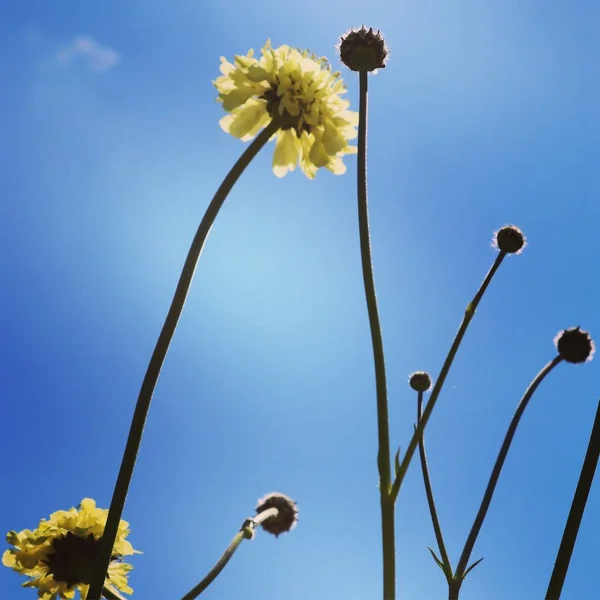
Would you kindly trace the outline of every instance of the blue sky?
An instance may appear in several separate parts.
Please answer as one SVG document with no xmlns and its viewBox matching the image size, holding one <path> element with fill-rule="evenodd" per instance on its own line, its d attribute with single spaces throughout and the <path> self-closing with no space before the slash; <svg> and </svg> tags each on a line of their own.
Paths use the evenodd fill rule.
<svg viewBox="0 0 600 600">
<path fill-rule="evenodd" d="M 530 244 L 523 254 L 506 260 L 478 311 L 427 429 L 427 447 L 433 483 L 451 558 L 455 566 L 513 411 L 531 379 L 554 355 L 552 340 L 558 330 L 578 324 L 600 338 L 598 158 L 600 149 L 599 3 L 536 0 L 360 2 L 247 3 L 33 0 L 0 7 L 0 98 L 4 337 L 2 471 L 0 530 L 34 527 L 40 518 L 91 497 L 108 507 L 138 390 L 194 231 L 215 189 L 245 146 L 219 129 L 221 113 L 211 82 L 218 74 L 219 58 L 261 48 L 267 38 L 333 58 L 337 37 L 351 26 L 371 25 L 384 31 L 392 52 L 388 67 L 370 80 L 369 173 L 374 263 L 388 367 L 392 447 L 409 443 L 417 401 L 406 382 L 411 371 L 424 369 L 436 378 L 465 308 L 495 256 L 489 245 L 492 231 L 509 222 L 522 227 Z M 212 231 L 156 392 L 125 513 L 138 556 L 130 580 L 138 599 L 179 598 L 208 571 L 262 495 L 275 490 L 291 495 L 300 506 L 300 526 L 277 540 L 263 533 L 244 545 L 204 597 L 208 600 L 371 599 L 381 595 L 375 396 L 371 348 L 360 269 L 353 157 L 344 177 L 321 172 L 310 182 L 299 171 L 279 180 L 270 172 L 273 146 L 265 148 L 233 190 Z M 486 558 L 463 585 L 462 600 L 517 600 L 543 597 L 584 455 L 600 391 L 597 361 L 582 366 L 560 365 L 542 385 L 525 414 L 473 556 Z M 425 600 L 445 597 L 445 582 L 425 546 L 435 544 L 418 465 L 413 462 L 397 507 L 398 597 Z M 592 599 L 600 587 L 597 567 L 600 483 L 592 489 L 562 600 Z M 35 598 L 12 571 L 1 569 L 0 596 L 9 600 Z M 357 109 L 357 78 L 345 71 L 352 106 Z"/>
</svg>

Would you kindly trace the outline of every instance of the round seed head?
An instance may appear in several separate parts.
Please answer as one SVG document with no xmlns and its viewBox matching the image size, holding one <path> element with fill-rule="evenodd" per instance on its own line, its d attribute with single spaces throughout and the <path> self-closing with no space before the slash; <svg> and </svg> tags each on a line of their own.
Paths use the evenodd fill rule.
<svg viewBox="0 0 600 600">
<path fill-rule="evenodd" d="M 371 28 L 367 29 L 364 25 L 359 29 L 351 29 L 341 37 L 338 47 L 341 61 L 350 69 L 354 71 L 364 71 L 373 72 L 381 68 L 385 68 L 385 61 L 389 54 L 383 36 L 380 31 L 375 31 Z"/>
<path fill-rule="evenodd" d="M 492 245 L 502 252 L 509 254 L 517 254 L 521 253 L 526 244 L 526 239 L 522 231 L 517 227 L 513 225 L 508 225 L 501 228 L 496 232 L 494 234 Z"/>
<path fill-rule="evenodd" d="M 274 508 L 278 509 L 278 514 L 267 519 L 261 524 L 263 529 L 277 537 L 282 533 L 287 532 L 294 528 L 298 521 L 298 511 L 296 503 L 289 497 L 281 493 L 273 492 L 259 499 L 256 509 L 257 515 L 270 508 Z"/>
<path fill-rule="evenodd" d="M 588 332 L 581 330 L 580 327 L 574 327 L 560 332 L 556 337 L 554 341 L 559 354 L 565 361 L 576 364 L 592 360 L 595 349 L 595 345 Z"/>
<path fill-rule="evenodd" d="M 417 371 L 410 376 L 409 381 L 410 387 L 414 390 L 418 392 L 424 392 L 430 389 L 432 383 L 429 374 L 423 371 Z"/>
</svg>

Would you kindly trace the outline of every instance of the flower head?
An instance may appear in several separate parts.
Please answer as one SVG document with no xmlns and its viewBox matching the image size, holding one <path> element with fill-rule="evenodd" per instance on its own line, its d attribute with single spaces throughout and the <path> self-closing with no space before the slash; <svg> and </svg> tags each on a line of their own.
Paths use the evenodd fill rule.
<svg viewBox="0 0 600 600">
<path fill-rule="evenodd" d="M 96 508 L 95 500 L 85 498 L 77 509 L 73 508 L 67 511 L 58 511 L 50 515 L 49 519 L 42 519 L 33 531 L 26 529 L 20 532 L 10 531 L 7 535 L 7 542 L 14 547 L 5 551 L 2 558 L 3 564 L 30 578 L 23 586 L 38 588 L 38 598 L 45 600 L 67 599 L 74 598 L 76 590 L 80 592 L 82 599 L 86 599 L 99 541 L 104 529 L 108 510 Z M 127 584 L 128 573 L 133 566 L 122 562 L 122 557 L 138 553 L 126 539 L 129 532 L 129 524 L 122 520 L 119 525 L 118 533 L 107 575 L 106 583 L 111 584 L 125 593 L 134 592 Z"/>
<path fill-rule="evenodd" d="M 526 239 L 522 231 L 517 227 L 513 225 L 508 225 L 499 229 L 494 235 L 492 243 L 493 246 L 502 252 L 509 254 L 517 254 L 521 253 L 526 244 Z"/>
<path fill-rule="evenodd" d="M 341 156 L 356 153 L 356 148 L 347 144 L 357 136 L 358 113 L 348 110 L 349 102 L 340 96 L 347 92 L 339 72 L 332 72 L 326 59 L 283 45 L 275 49 L 267 41 L 258 60 L 251 49 L 246 56 L 235 56 L 233 65 L 221 56 L 221 75 L 213 83 L 218 91 L 218 100 L 229 114 L 219 120 L 223 130 L 245 141 L 252 139 L 275 118 L 282 124 L 275 135 L 276 143 L 273 161 L 273 169 L 276 176 L 281 177 L 294 170 L 299 162 L 303 172 L 312 180 L 319 168 L 325 167 L 336 175 L 347 171 Z"/>
<path fill-rule="evenodd" d="M 424 392 L 430 389 L 431 385 L 431 379 L 428 373 L 422 371 L 418 371 L 410 375 L 409 384 L 412 389 L 419 392 Z"/>
<path fill-rule="evenodd" d="M 364 25 L 359 29 L 351 29 L 340 38 L 340 42 L 338 46 L 341 61 L 350 69 L 354 71 L 361 71 L 376 72 L 376 69 L 385 68 L 385 61 L 389 55 L 389 51 L 386 47 L 384 39 L 380 31 L 374 31 L 373 28 L 366 29 Z"/>
<path fill-rule="evenodd" d="M 264 530 L 278 537 L 281 533 L 289 531 L 295 527 L 298 521 L 298 511 L 296 503 L 289 497 L 281 493 L 273 492 L 259 499 L 256 509 L 257 515 L 270 508 L 274 508 L 278 509 L 278 514 L 265 520 L 262 524 Z"/>
<path fill-rule="evenodd" d="M 579 326 L 561 331 L 556 337 L 554 341 L 560 356 L 568 362 L 575 363 L 581 363 L 592 360 L 595 349 L 595 345 L 588 332 L 581 330 Z"/>
</svg>

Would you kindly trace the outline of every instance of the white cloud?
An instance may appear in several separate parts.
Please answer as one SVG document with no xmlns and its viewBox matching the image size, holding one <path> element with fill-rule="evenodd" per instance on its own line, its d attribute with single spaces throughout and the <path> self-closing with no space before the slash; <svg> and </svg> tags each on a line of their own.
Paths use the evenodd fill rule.
<svg viewBox="0 0 600 600">
<path fill-rule="evenodd" d="M 120 56 L 118 52 L 109 47 L 101 45 L 92 38 L 88 36 L 78 36 L 72 41 L 70 45 L 62 48 L 58 51 L 57 56 L 58 61 L 63 64 L 69 64 L 79 58 L 83 58 L 93 70 L 100 71 L 105 71 L 117 65 L 120 60 Z"/>
</svg>

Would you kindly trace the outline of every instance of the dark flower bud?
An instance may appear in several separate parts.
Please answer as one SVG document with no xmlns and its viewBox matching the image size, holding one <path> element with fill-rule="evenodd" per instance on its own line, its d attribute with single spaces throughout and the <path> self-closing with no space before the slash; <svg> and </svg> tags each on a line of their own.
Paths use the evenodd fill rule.
<svg viewBox="0 0 600 600">
<path fill-rule="evenodd" d="M 418 392 L 424 392 L 430 389 L 432 383 L 429 374 L 423 371 L 417 371 L 411 375 L 409 379 L 409 383 L 412 389 Z"/>
<path fill-rule="evenodd" d="M 268 518 L 261 524 L 264 530 L 278 537 L 281 533 L 289 531 L 295 527 L 298 521 L 298 511 L 296 503 L 289 497 L 283 494 L 274 492 L 265 496 L 259 500 L 256 509 L 257 515 L 270 508 L 277 508 L 278 514 Z"/>
<path fill-rule="evenodd" d="M 564 330 L 557 335 L 554 341 L 560 356 L 566 361 L 572 363 L 582 363 L 592 359 L 595 349 L 595 345 L 588 332 L 581 330 L 580 327 L 576 327 Z"/>
<path fill-rule="evenodd" d="M 371 28 L 367 29 L 363 26 L 359 29 L 351 29 L 341 37 L 338 47 L 341 60 L 348 68 L 354 71 L 364 71 L 373 72 L 380 68 L 385 68 L 385 61 L 389 53 L 386 47 L 384 39 L 380 31 L 375 31 Z"/>
<path fill-rule="evenodd" d="M 503 227 L 494 233 L 493 241 L 492 245 L 502 252 L 509 254 L 517 254 L 522 251 L 526 244 L 526 239 L 522 231 L 518 227 L 511 225 Z"/>
</svg>

